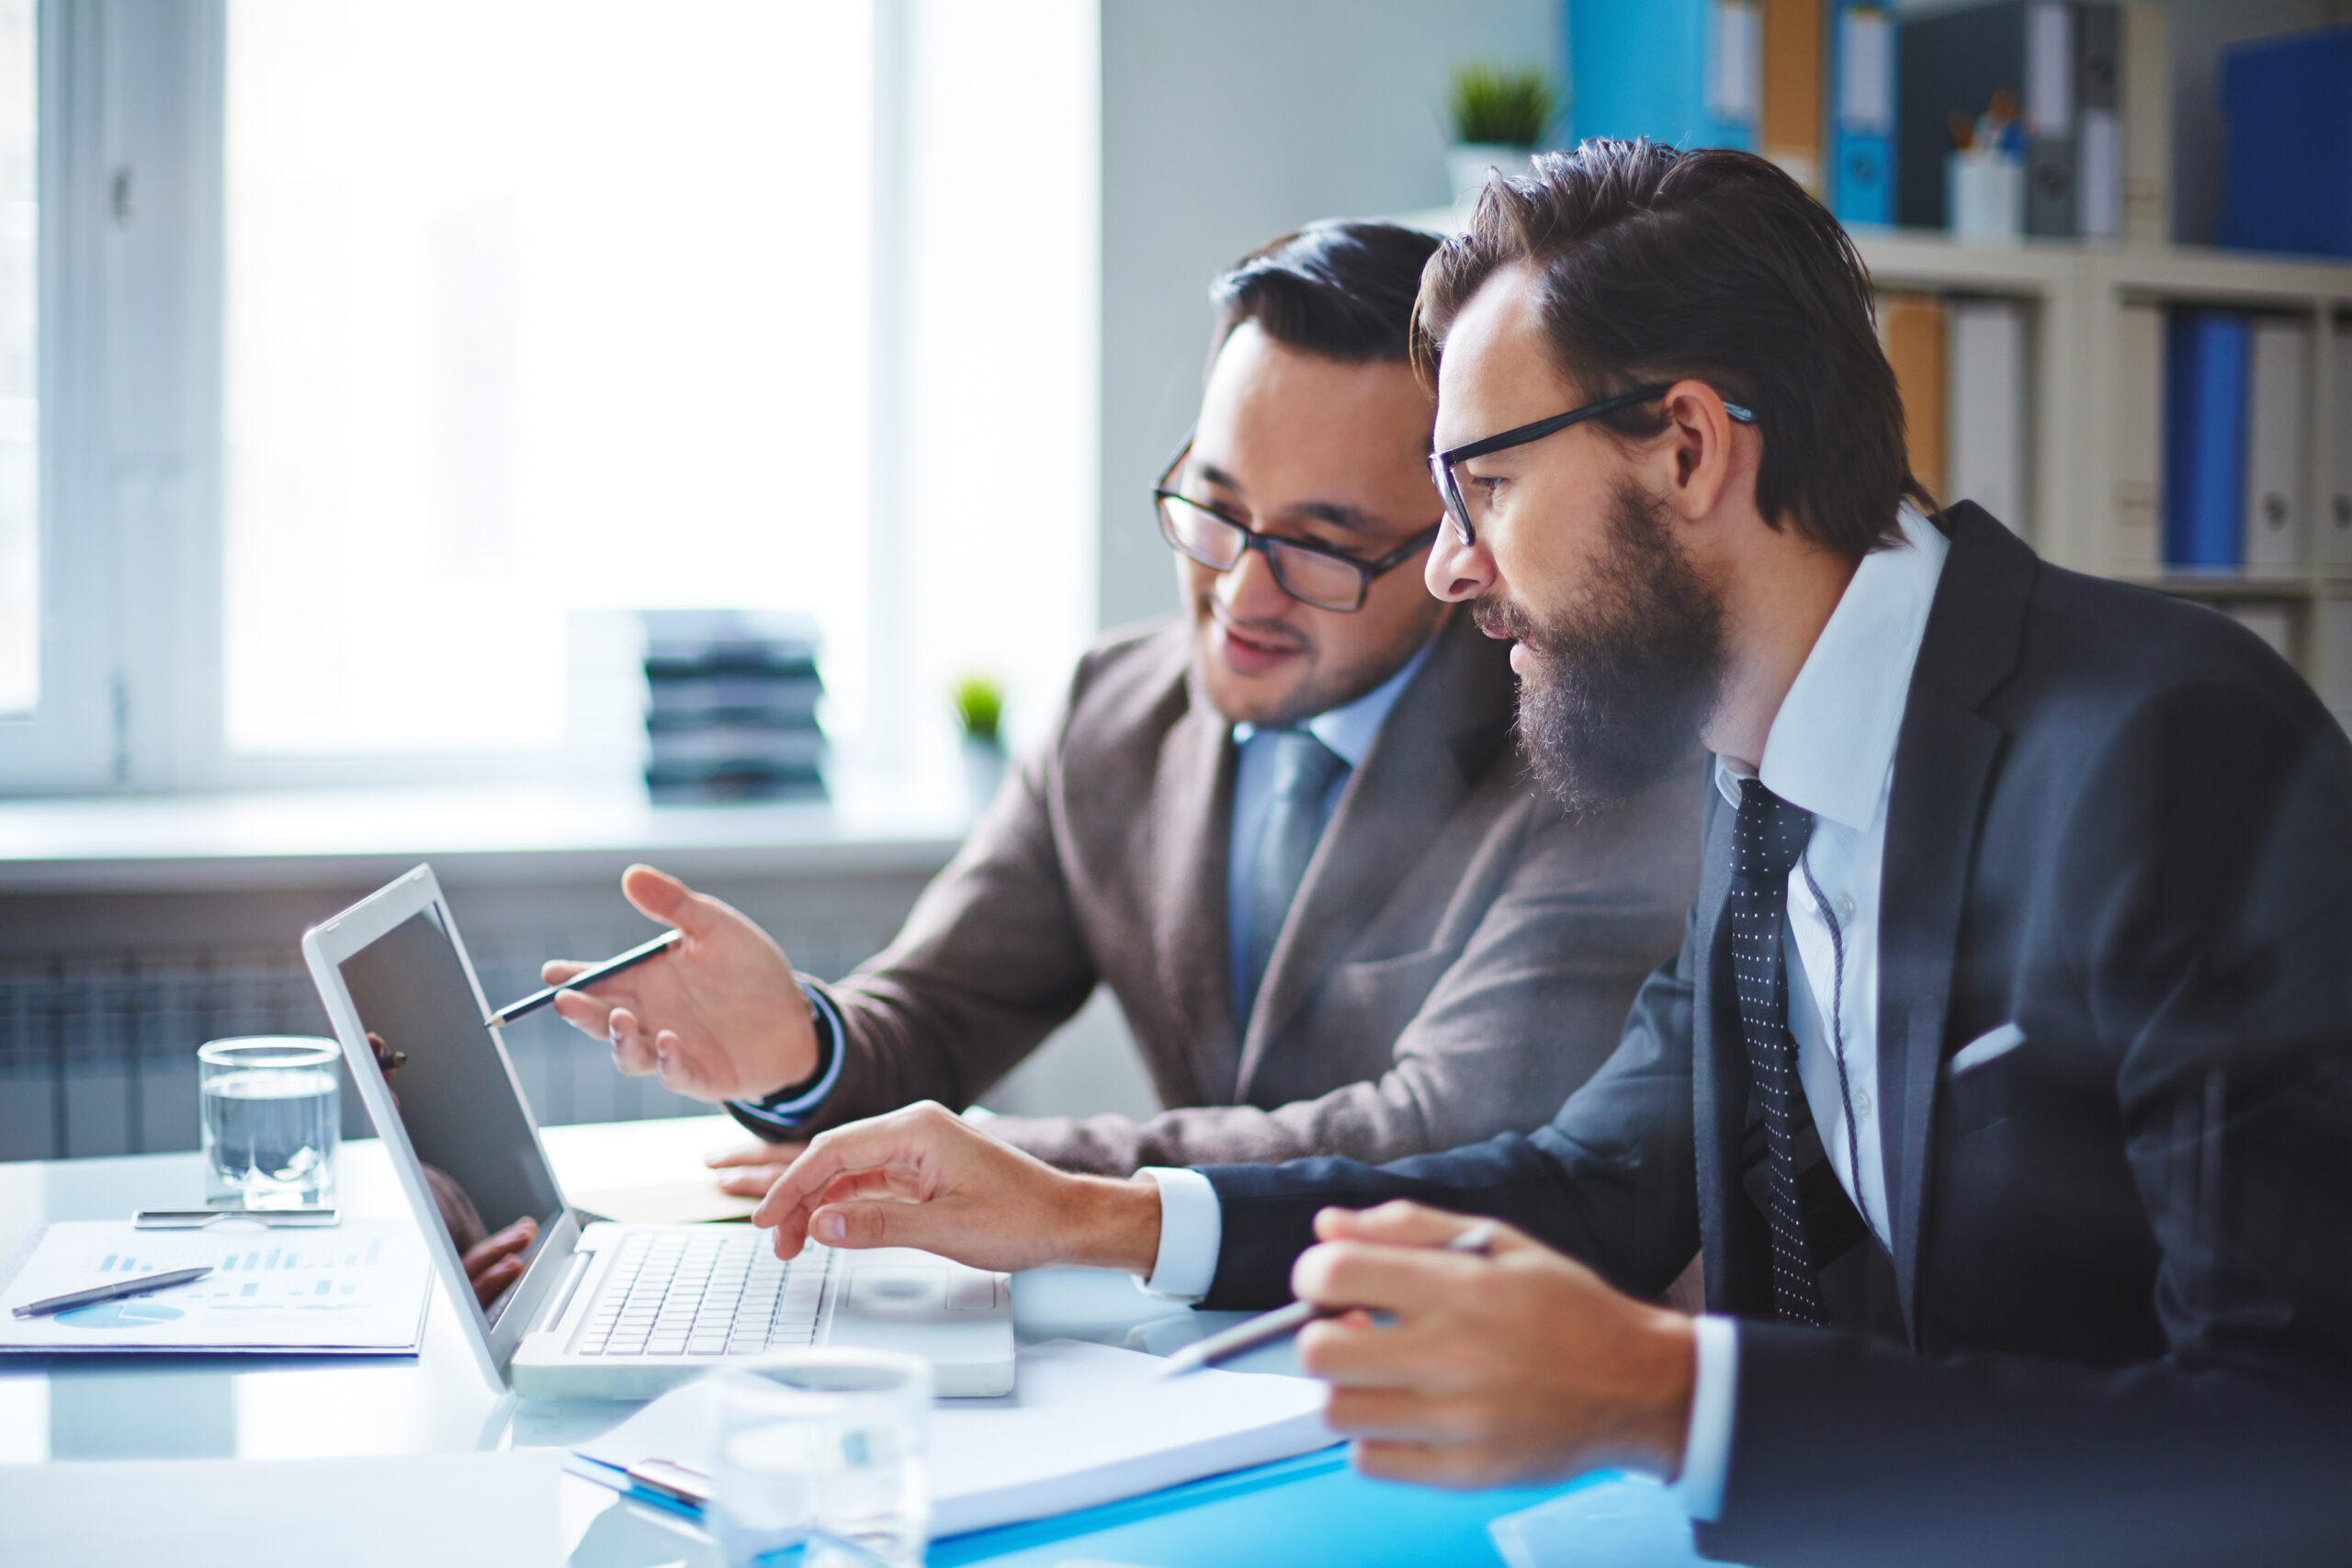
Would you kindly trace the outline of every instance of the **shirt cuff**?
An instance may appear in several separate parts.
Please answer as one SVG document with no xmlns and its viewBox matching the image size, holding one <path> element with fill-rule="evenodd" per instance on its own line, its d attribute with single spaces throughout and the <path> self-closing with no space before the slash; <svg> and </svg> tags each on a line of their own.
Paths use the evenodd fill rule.
<svg viewBox="0 0 2352 1568">
<path fill-rule="evenodd" d="M 1728 1318 L 1707 1314 L 1694 1319 L 1696 1369 L 1688 1432 L 1679 1473 L 1672 1488 L 1678 1503 L 1691 1520 L 1711 1523 L 1719 1517 L 1726 1481 L 1736 1404 L 1738 1347 L 1736 1324 Z"/>
<path fill-rule="evenodd" d="M 833 1005 L 821 990 L 804 986 L 802 989 L 818 1030 L 821 1068 L 813 1083 L 788 1100 L 733 1100 L 729 1107 L 762 1124 L 787 1134 L 795 1132 L 813 1117 L 840 1078 L 844 1057 L 842 1024 Z"/>
<path fill-rule="evenodd" d="M 1142 1287 L 1149 1293 L 1189 1303 L 1204 1298 L 1213 1283 L 1221 1243 L 1221 1207 L 1212 1182 L 1200 1171 L 1187 1168 L 1145 1168 L 1138 1173 L 1152 1178 L 1158 1187 L 1160 1201 L 1160 1226 L 1154 1268 Z"/>
</svg>

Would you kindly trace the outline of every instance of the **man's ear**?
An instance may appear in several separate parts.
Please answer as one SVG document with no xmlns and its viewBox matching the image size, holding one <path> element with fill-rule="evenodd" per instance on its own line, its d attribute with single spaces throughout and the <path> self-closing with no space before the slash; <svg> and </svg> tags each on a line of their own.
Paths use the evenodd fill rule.
<svg viewBox="0 0 2352 1568">
<path fill-rule="evenodd" d="M 1742 470 L 1754 463 L 1753 456 L 1746 452 L 1746 434 L 1730 416 L 1718 392 L 1701 380 L 1687 379 L 1675 383 L 1663 396 L 1660 406 L 1668 426 L 1657 439 L 1657 492 L 1680 516 L 1694 521 L 1711 514 L 1722 503 Z"/>
</svg>

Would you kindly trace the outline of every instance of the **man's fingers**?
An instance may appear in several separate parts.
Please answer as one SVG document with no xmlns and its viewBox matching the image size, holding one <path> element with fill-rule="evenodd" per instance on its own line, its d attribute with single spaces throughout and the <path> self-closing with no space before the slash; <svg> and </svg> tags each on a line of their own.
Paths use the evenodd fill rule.
<svg viewBox="0 0 2352 1568">
<path fill-rule="evenodd" d="M 469 1277 L 479 1304 L 486 1309 L 522 1275 L 523 1266 L 519 1259 L 510 1258 L 503 1260 Z"/>
<path fill-rule="evenodd" d="M 1434 1487 L 1456 1490 L 1478 1489 L 1493 1485 L 1507 1478 L 1484 1450 L 1407 1440 L 1364 1439 L 1351 1444 L 1351 1461 L 1360 1472 L 1376 1479 L 1405 1481 Z"/>
<path fill-rule="evenodd" d="M 1470 1386 L 1476 1375 L 1466 1366 L 1461 1344 L 1442 1328 L 1403 1321 L 1380 1327 L 1368 1314 L 1358 1311 L 1309 1324 L 1299 1332 L 1295 1351 L 1301 1370 L 1339 1388 L 1458 1390 Z"/>
<path fill-rule="evenodd" d="M 849 1171 L 870 1169 L 888 1163 L 900 1153 L 902 1135 L 884 1120 L 852 1124 L 812 1140 L 804 1153 L 775 1180 L 752 1218 L 760 1227 L 805 1233 L 808 1215 L 835 1179 Z"/>
<path fill-rule="evenodd" d="M 469 1277 L 501 1258 L 513 1257 L 526 1250 L 537 1236 L 537 1221 L 526 1215 L 465 1251 L 461 1262 Z"/>
<path fill-rule="evenodd" d="M 781 1167 L 746 1167 L 722 1177 L 716 1184 L 721 1192 L 733 1196 L 755 1199 L 763 1198 L 781 1173 Z"/>
<path fill-rule="evenodd" d="M 540 971 L 542 985 L 558 986 L 592 966 L 587 961 L 550 960 L 543 962 Z"/>
<path fill-rule="evenodd" d="M 713 1102 L 727 1098 L 723 1090 L 727 1086 L 700 1052 L 690 1050 L 675 1031 L 662 1030 L 654 1040 L 654 1053 L 659 1064 L 660 1082 L 671 1092 L 694 1099 Z M 724 1068 L 723 1057 L 718 1065 Z"/>
<path fill-rule="evenodd" d="M 560 991 L 550 1005 L 559 1017 L 581 1031 L 601 1039 L 609 1039 L 609 1020 L 612 1005 L 582 992 Z"/>
<path fill-rule="evenodd" d="M 607 1014 L 606 1032 L 611 1043 L 616 1066 L 622 1073 L 631 1076 L 646 1076 L 658 1071 L 660 1064 L 651 1042 L 633 1014 L 625 1009 L 616 1008 Z"/>
<path fill-rule="evenodd" d="M 764 1140 L 752 1140 L 705 1154 L 705 1163 L 711 1168 L 762 1166 L 780 1168 L 788 1163 L 804 1145 L 769 1143 Z"/>
<path fill-rule="evenodd" d="M 1293 1269 L 1292 1286 L 1299 1298 L 1328 1307 L 1363 1307 L 1410 1314 L 1425 1311 L 1461 1292 L 1475 1290 L 1480 1275 L 1494 1266 L 1483 1259 L 1418 1247 L 1374 1245 L 1357 1240 L 1322 1243 L 1302 1255 Z"/>
<path fill-rule="evenodd" d="M 1478 1408 L 1469 1401 L 1448 1396 L 1434 1397 L 1411 1389 L 1374 1388 L 1334 1388 L 1327 1404 L 1325 1421 L 1333 1430 L 1353 1439 L 1426 1444 L 1460 1444 L 1476 1440 L 1484 1433 Z"/>
<path fill-rule="evenodd" d="M 1442 1247 L 1463 1233 L 1483 1224 L 1501 1233 L 1508 1229 L 1492 1222 L 1440 1210 L 1400 1199 L 1362 1212 L 1333 1208 L 1319 1211 L 1314 1220 L 1317 1237 L 1324 1241 L 1360 1240 L 1397 1247 Z"/>
<path fill-rule="evenodd" d="M 908 1202 L 888 1199 L 862 1199 L 836 1202 L 830 1198 L 815 1211 L 810 1223 L 810 1237 L 823 1245 L 858 1249 L 886 1247 L 905 1247 L 953 1254 L 956 1236 L 970 1230 L 969 1217 L 943 1213 L 943 1204 Z"/>
</svg>

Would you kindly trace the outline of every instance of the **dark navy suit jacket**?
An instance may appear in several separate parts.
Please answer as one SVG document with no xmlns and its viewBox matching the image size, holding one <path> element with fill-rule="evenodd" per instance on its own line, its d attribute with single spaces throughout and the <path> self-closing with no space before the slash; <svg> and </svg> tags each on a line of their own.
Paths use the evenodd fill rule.
<svg viewBox="0 0 2352 1568">
<path fill-rule="evenodd" d="M 1700 1534 L 1709 1552 L 1757 1563 L 2276 1559 L 2352 1551 L 2345 1432 L 2352 1381 L 2352 744 L 2294 671 L 2252 635 L 2213 611 L 2048 566 L 1981 509 L 1962 503 L 1936 520 L 1952 539 L 1900 727 L 1885 841 L 1877 1044 L 1900 1339 L 1743 1323 L 1733 1447 L 1721 1519 Z M 1707 791 L 1702 882 L 1681 950 L 1640 991 L 1612 1059 L 1541 1130 L 1377 1168 L 1330 1158 L 1209 1169 L 1224 1211 L 1213 1307 L 1281 1301 L 1316 1208 L 1402 1197 L 1508 1218 L 1639 1295 L 1657 1295 L 1698 1250 L 1712 1311 L 1762 1320 L 1771 1316 L 1766 1224 L 1742 1187 L 1742 1143 L 1757 1122 L 1721 945 L 1732 812 Z M 2024 1043 L 1953 1074 L 1954 1054 L 2007 1024 Z"/>
</svg>

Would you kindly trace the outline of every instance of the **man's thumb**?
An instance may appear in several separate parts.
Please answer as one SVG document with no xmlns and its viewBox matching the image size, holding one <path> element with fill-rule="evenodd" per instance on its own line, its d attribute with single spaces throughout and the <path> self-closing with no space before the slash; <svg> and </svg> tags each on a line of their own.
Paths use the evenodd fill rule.
<svg viewBox="0 0 2352 1568">
<path fill-rule="evenodd" d="M 690 936 L 697 934 L 706 924 L 704 901 L 680 880 L 650 865 L 633 864 L 623 873 L 622 885 L 623 895 L 636 908 L 652 919 L 686 931 Z"/>
</svg>

